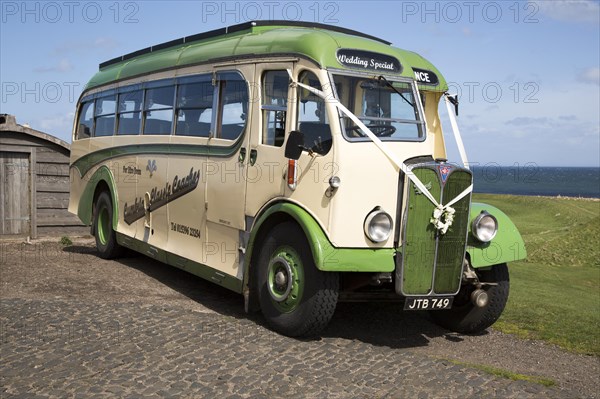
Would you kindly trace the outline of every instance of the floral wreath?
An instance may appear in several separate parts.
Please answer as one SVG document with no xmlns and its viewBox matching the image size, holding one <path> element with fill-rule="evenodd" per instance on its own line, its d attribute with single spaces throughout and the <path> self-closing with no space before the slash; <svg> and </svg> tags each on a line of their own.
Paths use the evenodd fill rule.
<svg viewBox="0 0 600 399">
<path fill-rule="evenodd" d="M 455 209 L 451 207 L 443 207 L 442 205 L 438 205 L 433 212 L 433 216 L 430 221 L 434 226 L 442 235 L 446 233 L 453 222 L 454 218 Z"/>
</svg>

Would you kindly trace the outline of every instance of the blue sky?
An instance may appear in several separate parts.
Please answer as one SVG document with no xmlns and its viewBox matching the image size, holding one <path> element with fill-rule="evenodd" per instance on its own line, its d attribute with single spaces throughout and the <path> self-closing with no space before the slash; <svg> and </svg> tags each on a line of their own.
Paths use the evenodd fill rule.
<svg viewBox="0 0 600 399">
<path fill-rule="evenodd" d="M 357 30 L 391 41 L 395 46 L 418 52 L 434 63 L 450 83 L 450 92 L 458 92 L 461 100 L 459 123 L 470 161 L 479 164 L 562 166 L 600 166 L 600 1 L 452 1 L 448 2 L 428 1 L 297 1 L 293 2 L 263 1 L 246 2 L 196 1 L 66 1 L 46 2 L 0 1 L 0 113 L 16 114 L 17 121 L 69 141 L 74 111 L 78 96 L 101 62 L 117 56 L 172 39 L 255 19 L 285 19 L 327 23 Z M 443 117 L 451 159 L 457 159 L 447 120 Z"/>
</svg>

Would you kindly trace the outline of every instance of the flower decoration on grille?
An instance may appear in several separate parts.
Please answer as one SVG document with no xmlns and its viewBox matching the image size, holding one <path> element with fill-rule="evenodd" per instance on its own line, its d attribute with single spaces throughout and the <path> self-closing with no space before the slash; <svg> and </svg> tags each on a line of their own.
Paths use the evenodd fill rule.
<svg viewBox="0 0 600 399">
<path fill-rule="evenodd" d="M 455 209 L 451 207 L 444 207 L 441 205 L 439 205 L 434 209 L 433 216 L 430 221 L 434 226 L 442 235 L 446 233 L 452 224 L 454 219 Z"/>
</svg>

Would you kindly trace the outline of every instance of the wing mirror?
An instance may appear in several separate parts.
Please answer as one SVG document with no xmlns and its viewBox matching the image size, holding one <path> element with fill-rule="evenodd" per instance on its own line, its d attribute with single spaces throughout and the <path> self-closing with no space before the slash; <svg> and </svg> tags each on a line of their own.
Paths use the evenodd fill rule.
<svg viewBox="0 0 600 399">
<path fill-rule="evenodd" d="M 295 130 L 290 132 L 287 141 L 285 149 L 285 157 L 289 159 L 298 160 L 304 148 L 304 136 L 302 132 Z"/>
<path fill-rule="evenodd" d="M 446 93 L 447 97 L 450 102 L 450 103 L 454 105 L 455 111 L 456 116 L 458 116 L 459 101 L 458 100 L 458 94 L 451 95 Z"/>
</svg>

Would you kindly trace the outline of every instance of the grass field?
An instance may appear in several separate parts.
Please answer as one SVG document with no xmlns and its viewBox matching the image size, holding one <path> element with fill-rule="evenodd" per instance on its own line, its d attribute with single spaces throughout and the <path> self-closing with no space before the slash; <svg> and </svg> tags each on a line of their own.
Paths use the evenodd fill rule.
<svg viewBox="0 0 600 399">
<path fill-rule="evenodd" d="M 501 209 L 510 216 L 519 229 L 525 241 L 528 255 L 526 260 L 509 264 L 511 288 L 507 309 L 493 328 L 523 337 L 545 340 L 576 352 L 600 356 L 600 201 L 560 198 L 475 194 L 474 201 L 488 203 Z"/>
</svg>

